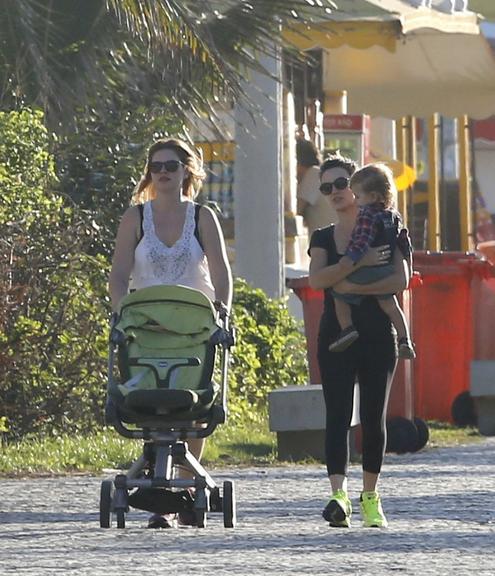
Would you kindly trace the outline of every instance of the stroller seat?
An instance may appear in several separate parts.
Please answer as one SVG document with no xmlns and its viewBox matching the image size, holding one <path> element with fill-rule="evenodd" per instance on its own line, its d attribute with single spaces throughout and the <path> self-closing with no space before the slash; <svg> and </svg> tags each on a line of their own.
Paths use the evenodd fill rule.
<svg viewBox="0 0 495 576">
<path fill-rule="evenodd" d="M 121 382 L 112 381 L 109 386 L 109 395 L 118 407 L 124 422 L 148 424 L 153 421 L 153 416 L 160 416 L 161 422 L 166 425 L 170 419 L 193 420 L 205 415 L 211 407 L 219 389 L 212 380 L 217 345 L 221 336 L 221 328 L 217 322 L 217 314 L 210 300 L 199 291 L 179 286 L 154 286 L 130 294 L 122 302 L 119 319 L 112 331 L 112 338 L 118 346 L 118 365 Z"/>
<path fill-rule="evenodd" d="M 211 510 L 224 511 L 224 522 L 226 526 L 234 523 L 233 485 L 223 486 L 230 500 L 224 508 L 219 489 L 201 465 L 189 451 L 185 439 L 207 437 L 226 419 L 226 387 L 228 352 L 233 343 L 233 335 L 228 326 L 228 315 L 219 313 L 203 292 L 181 286 L 154 286 L 133 292 L 123 299 L 117 319 L 111 330 L 107 394 L 106 419 L 122 436 L 144 440 L 143 454 L 125 475 L 118 475 L 113 482 L 103 483 L 100 498 L 100 525 L 110 527 L 112 513 L 116 513 L 118 526 L 126 525 L 123 516 L 130 505 L 161 513 L 174 499 L 173 494 L 178 488 L 195 490 L 194 506 L 199 526 L 205 524 L 207 512 Z M 174 469 L 177 465 L 187 468 L 194 474 L 192 481 L 174 477 Z M 220 374 L 220 384 L 212 381 L 219 349 L 221 358 L 216 373 Z"/>
</svg>

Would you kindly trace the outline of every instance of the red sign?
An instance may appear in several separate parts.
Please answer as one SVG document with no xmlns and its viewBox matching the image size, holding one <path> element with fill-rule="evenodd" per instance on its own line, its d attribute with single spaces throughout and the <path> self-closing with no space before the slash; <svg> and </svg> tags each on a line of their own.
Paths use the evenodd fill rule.
<svg viewBox="0 0 495 576">
<path fill-rule="evenodd" d="M 489 119 L 473 121 L 472 126 L 473 131 L 473 135 L 475 139 L 481 139 L 491 141 L 495 141 L 495 118 L 487 118 Z"/>
<path fill-rule="evenodd" d="M 324 114 L 323 119 L 323 129 L 326 131 L 351 132 L 358 132 L 362 133 L 366 127 L 367 116 L 359 115 L 337 114 Z"/>
</svg>

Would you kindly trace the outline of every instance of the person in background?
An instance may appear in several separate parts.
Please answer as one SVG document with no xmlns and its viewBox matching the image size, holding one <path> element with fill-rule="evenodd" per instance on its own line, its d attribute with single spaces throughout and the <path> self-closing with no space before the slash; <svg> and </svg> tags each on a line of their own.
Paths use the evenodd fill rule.
<svg viewBox="0 0 495 576">
<path fill-rule="evenodd" d="M 185 142 L 175 139 L 155 141 L 149 149 L 143 174 L 134 192 L 135 204 L 128 208 L 122 218 L 118 230 L 109 282 L 109 289 L 113 311 L 117 313 L 121 301 L 130 289 L 139 289 L 156 285 L 181 285 L 200 290 L 220 307 L 230 310 L 233 290 L 231 270 L 228 262 L 223 235 L 215 213 L 208 207 L 196 204 L 194 200 L 205 176 L 200 159 Z M 149 528 L 169 528 L 175 523 L 175 516 L 154 514 L 149 521 Z M 187 442 L 193 454 L 199 461 L 204 447 L 204 439 L 191 439 Z M 183 525 L 195 524 L 195 514 L 185 511 L 178 514 L 178 522 Z M 181 469 L 178 475 L 185 476 L 189 473 Z"/>
<path fill-rule="evenodd" d="M 320 183 L 320 170 L 321 156 L 317 148 L 310 140 L 298 139 L 296 143 L 297 175 L 297 213 L 303 217 L 308 230 L 308 236 L 309 238 L 316 229 L 327 226 L 332 223 L 336 222 L 337 218 L 336 212 L 333 207 L 323 196 L 319 191 Z"/>
<path fill-rule="evenodd" d="M 318 341 L 318 360 L 326 409 L 326 428 L 325 445 L 326 465 L 332 494 L 321 515 L 332 527 L 350 527 L 352 504 L 347 491 L 349 455 L 349 432 L 353 409 L 354 386 L 357 379 L 359 386 L 359 410 L 362 429 L 362 453 L 363 487 L 360 496 L 360 509 L 364 527 L 384 527 L 388 524 L 377 488 L 386 446 L 386 410 L 397 359 L 397 345 L 395 331 L 389 318 L 379 305 L 377 299 L 368 295 L 398 293 L 407 287 L 409 280 L 407 258 L 410 248 L 407 236 L 402 238 L 392 255 L 388 244 L 369 249 L 356 265 L 344 257 L 355 226 L 359 208 L 349 183 L 357 165 L 351 160 L 335 155 L 325 160 L 321 167 L 321 187 L 325 192 L 325 200 L 330 203 L 338 215 L 337 223 L 315 231 L 311 238 L 309 250 L 310 260 L 309 283 L 312 288 L 324 290 L 324 308 L 320 323 Z M 359 338 L 338 355 L 329 351 L 329 345 L 341 331 L 336 315 L 333 291 L 363 295 L 359 303 L 351 305 L 352 322 L 359 332 Z M 384 265 L 391 254 L 395 270 L 394 274 L 369 284 L 354 284 L 346 279 L 353 272 L 366 266 Z"/>
</svg>

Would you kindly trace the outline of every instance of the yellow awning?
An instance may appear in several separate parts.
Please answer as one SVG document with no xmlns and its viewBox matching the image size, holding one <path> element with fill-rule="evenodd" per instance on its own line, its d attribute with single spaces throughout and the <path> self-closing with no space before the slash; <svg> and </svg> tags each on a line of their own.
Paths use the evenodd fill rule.
<svg viewBox="0 0 495 576">
<path fill-rule="evenodd" d="M 301 50 L 309 50 L 315 48 L 333 49 L 344 45 L 348 45 L 355 49 L 366 49 L 378 45 L 390 52 L 394 52 L 397 40 L 401 31 L 400 23 L 396 21 L 383 21 L 365 20 L 363 21 L 331 21 L 320 23 L 295 25 L 291 30 L 284 31 L 285 39 Z"/>
<path fill-rule="evenodd" d="M 301 50 L 307 50 L 315 48 L 334 49 L 346 45 L 355 49 L 367 49 L 373 46 L 379 46 L 390 52 L 394 52 L 398 43 L 402 42 L 405 35 L 420 30 L 432 30 L 446 34 L 479 34 L 477 15 L 471 12 L 459 12 L 454 15 L 429 9 L 418 8 L 402 0 L 339 0 L 339 9 L 329 15 L 327 20 L 296 24 L 284 31 L 284 38 Z"/>
</svg>

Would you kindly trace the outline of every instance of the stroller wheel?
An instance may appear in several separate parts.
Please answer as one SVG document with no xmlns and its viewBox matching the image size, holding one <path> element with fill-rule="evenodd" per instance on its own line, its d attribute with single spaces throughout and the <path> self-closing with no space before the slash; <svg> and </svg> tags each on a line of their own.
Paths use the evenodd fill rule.
<svg viewBox="0 0 495 576">
<path fill-rule="evenodd" d="M 229 528 L 234 528 L 236 523 L 236 503 L 234 485 L 233 481 L 224 481 L 223 486 L 223 503 L 222 501 L 224 523 L 224 527 Z"/>
<path fill-rule="evenodd" d="M 211 492 L 210 497 L 210 505 L 212 512 L 222 512 L 222 500 L 219 487 L 215 486 Z"/>
<path fill-rule="evenodd" d="M 125 510 L 121 508 L 120 508 L 115 511 L 115 512 L 117 520 L 117 528 L 122 529 L 126 528 L 125 527 Z"/>
<path fill-rule="evenodd" d="M 100 494 L 100 528 L 110 528 L 111 526 L 112 498 L 113 499 L 114 488 L 113 481 L 109 480 L 106 480 L 101 483 Z"/>
</svg>

